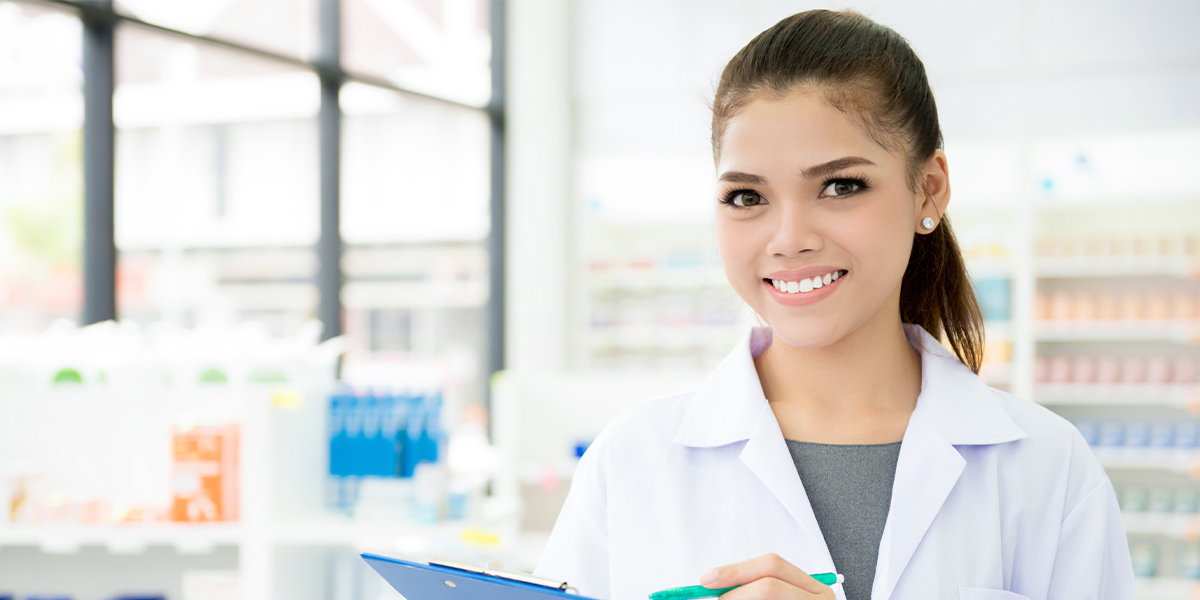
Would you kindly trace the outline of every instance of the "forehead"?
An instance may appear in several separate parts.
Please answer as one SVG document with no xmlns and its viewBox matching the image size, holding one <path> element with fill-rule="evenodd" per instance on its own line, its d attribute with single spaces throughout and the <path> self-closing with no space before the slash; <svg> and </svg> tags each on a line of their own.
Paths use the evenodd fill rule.
<svg viewBox="0 0 1200 600">
<path fill-rule="evenodd" d="M 797 91 L 782 97 L 759 97 L 745 104 L 728 122 L 722 135 L 717 172 L 729 170 L 753 171 L 776 167 L 797 170 L 846 156 L 862 156 L 882 166 L 892 166 L 902 160 L 868 137 L 859 124 L 831 105 L 816 91 Z"/>
</svg>

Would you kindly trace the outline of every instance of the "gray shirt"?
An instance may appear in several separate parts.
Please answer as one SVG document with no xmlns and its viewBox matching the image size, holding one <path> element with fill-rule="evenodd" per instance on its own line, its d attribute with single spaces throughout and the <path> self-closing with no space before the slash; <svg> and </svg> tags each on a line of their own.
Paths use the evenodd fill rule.
<svg viewBox="0 0 1200 600">
<path fill-rule="evenodd" d="M 846 577 L 843 587 L 847 600 L 869 600 L 876 568 L 879 546 L 889 509 L 895 473 L 901 442 L 859 445 L 826 444 L 786 440 L 787 444 L 835 566 Z"/>
</svg>

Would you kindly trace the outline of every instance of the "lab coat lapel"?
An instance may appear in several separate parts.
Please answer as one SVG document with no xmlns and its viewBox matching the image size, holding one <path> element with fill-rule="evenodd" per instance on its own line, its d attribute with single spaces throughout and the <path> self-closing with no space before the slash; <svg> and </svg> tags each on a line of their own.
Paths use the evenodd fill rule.
<svg viewBox="0 0 1200 600">
<path fill-rule="evenodd" d="M 930 414 L 932 406 L 919 400 L 906 429 L 897 463 L 889 512 L 881 539 L 872 597 L 879 599 L 889 598 L 901 575 L 963 471 L 966 462 L 945 437 Z"/>
<path fill-rule="evenodd" d="M 820 568 L 833 570 L 833 561 L 798 473 L 771 407 L 764 401 L 754 431 L 740 455 L 740 459 L 749 468 L 801 526 L 809 538 L 811 545 L 819 550 L 819 554 L 825 558 L 827 565 Z"/>
<path fill-rule="evenodd" d="M 717 447 L 747 440 L 758 427 L 762 409 L 768 407 L 753 361 L 752 344 L 769 344 L 769 332 L 755 327 L 714 370 L 696 392 L 673 441 L 689 447 Z"/>
<path fill-rule="evenodd" d="M 823 568 L 831 569 L 833 564 L 818 524 L 774 414 L 763 393 L 753 361 L 754 355 L 771 343 L 770 330 L 754 328 L 722 362 L 696 392 L 691 405 L 673 441 L 691 447 L 716 447 L 746 441 L 738 457 L 800 525 L 811 541 L 811 547 L 819 548 L 827 563 Z"/>
<path fill-rule="evenodd" d="M 904 325 L 910 341 L 922 354 L 922 388 L 905 432 L 897 464 L 890 507 L 881 541 L 872 598 L 881 599 L 889 598 L 913 556 L 963 472 L 967 463 L 955 446 L 962 445 L 986 445 L 1012 442 L 1026 436 L 996 400 L 991 389 L 920 326 Z"/>
</svg>

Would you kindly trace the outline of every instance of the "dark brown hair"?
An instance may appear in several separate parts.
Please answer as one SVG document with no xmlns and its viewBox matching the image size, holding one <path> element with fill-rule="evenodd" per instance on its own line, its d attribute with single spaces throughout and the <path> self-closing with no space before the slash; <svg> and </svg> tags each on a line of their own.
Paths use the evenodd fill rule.
<svg viewBox="0 0 1200 600">
<path fill-rule="evenodd" d="M 749 101 L 765 96 L 778 99 L 799 88 L 816 88 L 835 109 L 849 116 L 869 138 L 891 152 L 901 151 L 905 157 L 910 190 L 924 194 L 923 165 L 943 143 L 933 95 L 922 63 L 902 35 L 855 12 L 814 10 L 791 15 L 757 36 L 731 59 L 723 72 L 713 102 L 712 143 L 715 158 L 719 156 L 722 135 L 729 120 Z M 955 235 L 945 214 L 931 234 L 914 234 L 913 246 L 901 285 L 900 314 L 902 322 L 919 325 L 936 337 L 944 337 L 961 361 L 977 373 L 983 358 L 983 321 Z"/>
</svg>

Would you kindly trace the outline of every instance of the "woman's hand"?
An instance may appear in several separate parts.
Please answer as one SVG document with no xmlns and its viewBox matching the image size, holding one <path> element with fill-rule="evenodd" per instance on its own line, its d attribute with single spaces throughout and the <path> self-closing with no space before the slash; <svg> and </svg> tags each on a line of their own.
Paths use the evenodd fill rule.
<svg viewBox="0 0 1200 600">
<path fill-rule="evenodd" d="M 740 585 L 740 587 L 721 596 L 721 600 L 833 600 L 835 595 L 830 587 L 815 580 L 806 573 L 775 554 L 767 554 L 749 560 L 712 569 L 700 576 L 700 583 L 709 588 L 725 588 Z"/>
</svg>

